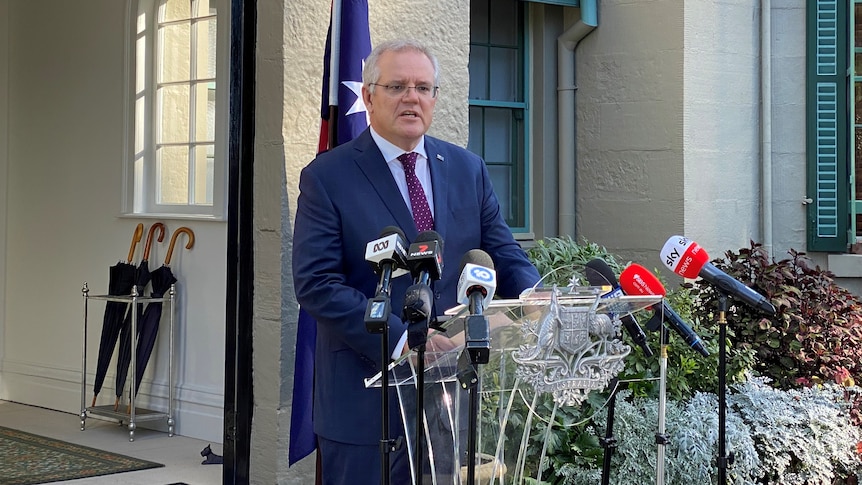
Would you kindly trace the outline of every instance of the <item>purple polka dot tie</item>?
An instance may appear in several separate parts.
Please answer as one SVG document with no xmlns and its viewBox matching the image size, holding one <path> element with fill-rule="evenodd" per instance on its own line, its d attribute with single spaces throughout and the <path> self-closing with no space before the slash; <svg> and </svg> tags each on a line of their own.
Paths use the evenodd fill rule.
<svg viewBox="0 0 862 485">
<path fill-rule="evenodd" d="M 404 169 L 409 198 L 415 223 L 418 231 L 425 231 L 434 229 L 434 222 L 428 201 L 420 182 L 415 173 L 415 167 L 418 153 L 410 152 L 397 157 Z"/>
</svg>

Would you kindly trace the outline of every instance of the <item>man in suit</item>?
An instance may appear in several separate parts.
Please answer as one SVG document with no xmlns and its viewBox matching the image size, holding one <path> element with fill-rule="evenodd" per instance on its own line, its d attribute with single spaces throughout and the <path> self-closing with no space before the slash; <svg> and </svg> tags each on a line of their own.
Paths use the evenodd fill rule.
<svg viewBox="0 0 862 485">
<path fill-rule="evenodd" d="M 389 226 L 399 226 L 410 244 L 422 230 L 433 228 L 444 242 L 442 278 L 433 285 L 434 305 L 438 313 L 455 306 L 459 262 L 466 251 L 479 248 L 494 259 L 498 280 L 497 295 L 513 298 L 538 281 L 540 276 L 506 226 L 483 159 L 465 149 L 425 135 L 431 124 L 438 91 L 438 61 L 423 44 L 406 39 L 379 44 L 365 61 L 362 92 L 371 127 L 355 139 L 318 156 L 301 173 L 293 245 L 293 276 L 298 303 L 317 320 L 314 403 L 314 427 L 317 434 L 324 484 L 380 484 L 381 389 L 365 389 L 364 379 L 381 371 L 381 336 L 368 333 L 364 321 L 368 299 L 374 297 L 379 279 L 365 259 L 365 244 L 380 237 L 381 230 Z M 392 279 L 391 314 L 388 321 L 390 358 L 405 352 L 406 324 L 400 319 L 405 291 L 412 281 L 408 275 Z M 392 484 L 409 484 L 409 463 L 403 450 L 390 455 Z M 394 397 L 389 408 L 392 437 L 403 435 L 404 429 Z M 406 174 L 404 166 L 412 163 L 403 155 L 414 152 L 416 179 Z M 445 339 L 438 335 L 428 346 L 447 347 Z M 416 198 L 417 188 L 422 190 L 424 197 Z"/>
</svg>

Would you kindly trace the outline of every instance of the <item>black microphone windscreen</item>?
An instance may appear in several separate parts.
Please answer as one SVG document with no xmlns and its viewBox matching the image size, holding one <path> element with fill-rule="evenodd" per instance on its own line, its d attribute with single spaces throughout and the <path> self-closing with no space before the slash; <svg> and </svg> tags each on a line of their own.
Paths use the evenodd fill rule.
<svg viewBox="0 0 862 485">
<path fill-rule="evenodd" d="M 385 237 L 393 234 L 397 234 L 399 236 L 404 240 L 406 240 L 406 237 L 403 231 L 399 227 L 390 225 L 384 228 L 381 232 L 379 237 Z"/>
<path fill-rule="evenodd" d="M 617 278 L 614 272 L 604 260 L 596 258 L 586 263 L 585 268 L 586 277 L 591 285 L 599 286 L 608 285 L 615 287 L 618 286 Z"/>
<path fill-rule="evenodd" d="M 492 258 L 484 251 L 480 249 L 473 249 L 469 251 L 462 257 L 459 268 L 460 268 L 459 273 L 463 272 L 464 267 L 468 264 L 473 264 L 494 270 L 494 264 Z"/>
<path fill-rule="evenodd" d="M 430 230 L 419 232 L 416 238 L 413 242 L 416 243 L 436 241 L 441 252 L 443 248 L 443 241 L 441 236 L 436 231 Z"/>
</svg>

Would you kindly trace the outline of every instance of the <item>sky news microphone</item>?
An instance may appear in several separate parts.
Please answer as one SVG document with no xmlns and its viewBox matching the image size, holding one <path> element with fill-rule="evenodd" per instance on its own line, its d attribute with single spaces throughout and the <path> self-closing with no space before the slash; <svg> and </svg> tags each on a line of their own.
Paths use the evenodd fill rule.
<svg viewBox="0 0 862 485">
<path fill-rule="evenodd" d="M 601 296 L 603 298 L 615 298 L 627 294 L 618 284 L 616 276 L 613 271 L 604 260 L 596 258 L 585 264 L 585 274 L 591 286 L 603 286 L 610 285 L 613 289 Z M 629 314 L 620 317 L 620 321 L 632 339 L 642 350 L 647 358 L 654 355 L 648 344 L 646 335 L 636 319 Z"/>
<path fill-rule="evenodd" d="M 380 276 L 380 280 L 376 290 L 378 295 L 384 294 L 388 296 L 390 292 L 390 286 L 391 279 L 408 273 L 405 236 L 399 227 L 387 226 L 381 233 L 380 237 L 367 243 L 366 247 L 365 258 L 369 263 L 376 274 Z"/>
<path fill-rule="evenodd" d="M 407 251 L 407 266 L 414 278 L 414 282 L 428 285 L 432 281 L 440 280 L 443 266 L 443 242 L 441 236 L 434 230 L 420 232 Z"/>
<path fill-rule="evenodd" d="M 630 264 L 622 273 L 620 277 L 620 285 L 627 294 L 634 295 L 648 295 L 665 296 L 666 292 L 665 288 L 654 274 L 639 264 Z M 661 302 L 650 306 L 656 312 L 653 318 L 662 319 L 672 327 L 684 340 L 689 346 L 705 357 L 709 354 L 701 339 L 663 299 Z M 656 327 L 660 327 L 660 322 Z"/>
<path fill-rule="evenodd" d="M 695 242 L 683 236 L 673 236 L 667 240 L 660 253 L 661 258 L 665 265 L 675 273 L 689 279 L 693 279 L 699 276 L 720 289 L 724 293 L 735 298 L 752 307 L 772 316 L 776 313 L 775 307 L 766 298 L 749 287 L 733 278 L 711 264 L 707 252 Z"/>
</svg>

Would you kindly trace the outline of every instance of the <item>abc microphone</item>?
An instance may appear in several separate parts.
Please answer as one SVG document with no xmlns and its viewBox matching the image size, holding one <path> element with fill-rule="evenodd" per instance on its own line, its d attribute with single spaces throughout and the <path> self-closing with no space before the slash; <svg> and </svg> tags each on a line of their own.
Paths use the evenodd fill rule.
<svg viewBox="0 0 862 485">
<path fill-rule="evenodd" d="M 683 236 L 673 236 L 667 240 L 660 253 L 661 258 L 665 265 L 675 273 L 686 278 L 693 279 L 699 276 L 717 287 L 723 292 L 771 316 L 775 315 L 776 309 L 766 298 L 747 286 L 728 275 L 711 264 L 707 252 L 695 242 Z"/>
<path fill-rule="evenodd" d="M 489 321 L 483 314 L 485 308 L 491 303 L 496 289 L 496 275 L 492 258 L 484 250 L 474 249 L 467 252 L 461 260 L 461 272 L 457 286 L 457 302 L 469 306 L 469 314 L 465 320 L 465 349 L 469 356 L 472 363 L 477 364 L 488 363 L 490 354 L 490 334 Z"/>
<path fill-rule="evenodd" d="M 380 237 L 367 243 L 366 247 L 365 258 L 371 266 L 373 271 L 381 277 L 377 289 L 377 295 L 385 294 L 390 295 L 390 279 L 407 273 L 405 242 L 405 237 L 400 228 L 393 226 L 387 226 L 381 233 Z"/>
<path fill-rule="evenodd" d="M 639 264 L 631 264 L 620 274 L 620 285 L 627 294 L 634 295 L 653 295 L 664 296 L 666 292 L 665 288 L 654 274 Z M 700 338 L 666 302 L 663 301 L 652 306 L 654 313 L 653 319 L 658 319 L 656 328 L 660 327 L 661 318 L 668 323 L 684 340 L 689 346 L 705 357 L 710 355 Z"/>
<path fill-rule="evenodd" d="M 382 334 L 386 329 L 390 312 L 390 302 L 391 278 L 407 273 L 405 244 L 403 231 L 394 226 L 387 226 L 381 233 L 379 238 L 369 242 L 366 246 L 365 258 L 371 266 L 374 272 L 380 276 L 375 297 L 368 300 L 365 318 L 366 330 L 373 334 Z"/>
<path fill-rule="evenodd" d="M 604 286 L 609 284 L 613 289 L 609 292 L 602 295 L 602 298 L 614 298 L 626 294 L 619 284 L 613 271 L 604 260 L 596 258 L 585 264 L 585 273 L 589 283 L 593 286 Z M 633 340 L 642 350 L 647 358 L 654 355 L 648 344 L 646 336 L 643 330 L 636 320 L 630 315 L 626 314 L 620 318 L 621 323 Z"/>
</svg>

